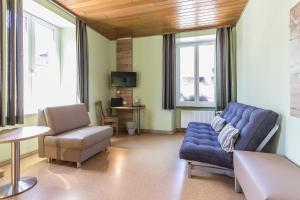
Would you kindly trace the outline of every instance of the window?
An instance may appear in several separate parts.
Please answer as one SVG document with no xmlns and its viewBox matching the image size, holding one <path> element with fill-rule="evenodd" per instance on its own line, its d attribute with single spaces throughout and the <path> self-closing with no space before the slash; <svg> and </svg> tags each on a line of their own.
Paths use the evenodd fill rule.
<svg viewBox="0 0 300 200">
<path fill-rule="evenodd" d="M 62 104 L 61 75 L 59 45 L 59 28 L 54 25 L 25 12 L 23 25 L 24 31 L 23 37 L 24 45 L 24 110 L 25 114 L 29 114 L 36 113 L 38 109 L 48 106 L 53 106 Z M 74 104 L 76 100 L 74 97 Z"/>
<path fill-rule="evenodd" d="M 215 107 L 215 35 L 210 35 L 208 36 L 204 36 L 192 38 L 182 38 L 177 40 L 177 81 L 177 106 L 184 106 L 207 107 Z"/>
</svg>

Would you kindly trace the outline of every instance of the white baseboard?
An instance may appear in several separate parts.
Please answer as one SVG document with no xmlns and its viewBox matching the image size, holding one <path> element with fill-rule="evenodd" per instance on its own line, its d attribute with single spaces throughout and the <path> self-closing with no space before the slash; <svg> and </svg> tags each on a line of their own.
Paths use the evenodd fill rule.
<svg viewBox="0 0 300 200">
<path fill-rule="evenodd" d="M 29 152 L 21 155 L 21 159 L 31 156 L 37 153 L 38 151 L 39 150 L 36 150 Z M 6 159 L 8 160 L 0 161 L 0 167 L 2 167 L 11 163 L 11 159 Z"/>
<path fill-rule="evenodd" d="M 172 134 L 176 133 L 176 129 L 169 131 L 161 130 L 157 130 L 145 129 L 141 129 L 141 133 L 150 133 L 165 134 Z"/>
</svg>

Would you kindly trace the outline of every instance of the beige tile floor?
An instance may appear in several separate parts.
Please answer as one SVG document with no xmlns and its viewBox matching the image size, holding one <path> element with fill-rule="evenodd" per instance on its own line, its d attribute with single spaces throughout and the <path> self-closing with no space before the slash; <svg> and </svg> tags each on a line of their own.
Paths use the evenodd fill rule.
<svg viewBox="0 0 300 200">
<path fill-rule="evenodd" d="M 136 200 L 176 200 L 180 199 L 189 200 L 240 200 L 244 199 L 243 195 L 234 193 L 234 179 L 224 176 L 203 173 L 201 177 L 187 179 L 185 171 L 185 161 L 178 159 L 178 153 L 183 137 L 183 133 L 178 133 L 173 135 L 149 134 L 143 134 L 139 136 L 128 136 L 124 135 L 113 139 L 112 145 L 107 153 L 102 153 L 98 154 L 84 163 L 81 169 L 77 169 L 74 164 L 63 162 L 59 162 L 51 164 L 47 163 L 45 159 L 41 159 L 34 155 L 22 160 L 21 165 L 22 176 L 37 176 L 38 180 L 38 184 L 32 189 L 11 199 L 46 200 Z M 1 185 L 2 183 L 9 180 L 9 165 L 4 167 L 5 173 L 5 177 L 0 181 Z"/>
</svg>

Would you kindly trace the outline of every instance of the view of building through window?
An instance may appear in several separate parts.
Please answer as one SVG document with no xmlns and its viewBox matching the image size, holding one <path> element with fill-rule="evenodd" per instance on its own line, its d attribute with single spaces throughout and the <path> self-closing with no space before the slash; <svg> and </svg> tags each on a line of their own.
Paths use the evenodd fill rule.
<svg viewBox="0 0 300 200">
<path fill-rule="evenodd" d="M 206 37 L 202 40 L 200 36 L 198 39 L 189 41 L 189 40 L 177 42 L 177 84 L 177 104 L 181 106 L 200 106 L 209 107 L 214 106 L 215 102 L 215 40 L 214 36 Z"/>
<path fill-rule="evenodd" d="M 24 74 L 24 110 L 25 114 L 29 114 L 36 113 L 39 108 L 43 108 L 49 106 L 53 106 L 76 103 L 76 78 L 77 74 L 76 63 L 76 57 L 71 56 L 75 54 L 75 28 L 65 28 L 46 21 L 44 16 L 43 19 L 37 17 L 31 12 L 24 11 L 23 26 L 24 32 L 23 36 Z M 74 40 L 66 34 L 70 34 L 70 29 L 74 30 Z M 45 11 L 45 16 L 47 16 L 47 11 Z M 28 7 L 26 3 L 24 7 Z"/>
</svg>

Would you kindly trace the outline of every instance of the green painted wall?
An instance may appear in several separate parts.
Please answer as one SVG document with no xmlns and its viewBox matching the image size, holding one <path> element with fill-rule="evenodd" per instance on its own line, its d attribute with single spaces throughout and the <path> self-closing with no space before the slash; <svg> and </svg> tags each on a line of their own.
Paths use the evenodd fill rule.
<svg viewBox="0 0 300 200">
<path fill-rule="evenodd" d="M 161 130 L 166 131 L 170 131 L 174 130 L 175 126 L 175 111 L 162 110 L 162 74 L 163 70 L 162 63 L 162 36 L 154 36 L 150 37 L 134 38 L 133 41 L 133 71 L 138 72 L 138 87 L 133 90 L 134 92 L 133 96 L 135 99 L 136 96 L 141 98 L 141 102 L 146 105 L 146 109 L 142 111 L 141 118 L 141 125 L 142 129 Z"/>
<path fill-rule="evenodd" d="M 90 113 L 91 120 L 94 125 L 96 122 L 94 103 L 95 101 L 100 100 L 108 102 L 110 97 L 110 93 L 108 89 L 108 80 L 109 68 L 111 60 L 110 55 L 109 55 L 111 47 L 110 47 L 113 43 L 92 29 L 88 28 L 87 30 L 88 34 L 88 40 L 89 48 L 88 46 L 89 56 L 89 73 Z M 44 0 L 35 0 L 39 3 L 56 13 L 73 23 L 75 23 L 75 18 L 62 10 L 48 1 Z M 37 139 L 33 139 L 21 143 L 21 154 L 31 152 L 37 149 Z M 10 145 L 2 144 L 0 146 L 0 162 L 6 160 L 10 158 Z M 31 125 L 35 125 L 37 120 L 35 115 L 25 116 L 25 126 Z M 64 36 L 62 39 L 67 39 L 69 40 L 72 36 L 75 40 L 74 31 L 76 30 L 61 30 Z M 65 65 L 70 64 L 69 60 L 65 64 L 63 60 L 62 64 Z M 3 14 L 5 17 L 5 9 Z M 6 6 L 4 4 L 4 9 Z M 61 42 L 64 43 L 64 41 Z"/>
<path fill-rule="evenodd" d="M 146 105 L 146 109 L 141 111 L 141 128 L 144 129 L 160 131 L 171 131 L 175 129 L 175 111 L 162 110 L 162 36 L 153 36 L 149 37 L 133 38 L 133 71 L 138 72 L 138 83 L 137 87 L 133 89 L 133 99 L 138 96 L 141 100 L 141 103 Z M 110 46 L 110 70 L 115 72 L 116 68 L 116 41 L 111 41 Z M 111 97 L 116 97 L 116 92 L 115 88 L 111 88 L 110 91 Z"/>
<path fill-rule="evenodd" d="M 138 86 L 133 89 L 133 98 L 137 97 L 141 98 L 142 103 L 146 105 L 146 109 L 141 114 L 141 125 L 142 129 L 158 130 L 167 131 L 171 131 L 176 128 L 180 128 L 180 108 L 175 111 L 162 110 L 162 36 L 152 36 L 150 37 L 133 38 L 133 71 L 138 72 Z M 215 29 L 211 29 L 207 30 L 204 30 L 180 33 L 175 36 L 178 38 L 200 36 L 215 33 Z M 116 45 L 115 41 L 112 41 L 110 50 L 111 52 L 111 71 L 116 71 Z M 111 96 L 115 97 L 115 89 L 111 88 Z"/>
<path fill-rule="evenodd" d="M 32 140 L 22 141 L 21 144 L 21 153 L 23 154 L 31 152 L 37 149 L 37 140 L 35 139 L 30 139 Z M 10 144 L 0 144 L 0 162 L 5 160 L 10 159 Z M 24 122 L 26 126 L 35 125 L 36 125 L 36 116 L 34 115 L 30 115 L 25 117 L 25 121 Z M 1 127 L 0 130 L 1 130 L 5 129 Z M 13 128 L 11 127 L 5 127 L 8 128 Z M 17 127 L 19 126 L 14 126 Z"/>
<path fill-rule="evenodd" d="M 89 94 L 90 112 L 89 112 L 92 124 L 97 124 L 97 121 L 95 111 L 95 102 L 100 100 L 104 102 L 105 110 L 107 107 L 110 96 L 109 86 L 108 85 L 110 68 L 111 56 L 114 56 L 116 54 L 110 54 L 111 45 L 114 43 L 112 42 L 98 33 L 92 29 L 88 27 L 87 31 L 88 35 L 88 41 L 89 63 Z M 61 45 L 60 52 L 63 59 L 61 60 L 62 76 L 62 86 L 68 88 L 69 88 L 73 85 L 67 84 L 69 83 L 64 84 L 64 77 L 69 75 L 73 72 L 74 64 L 76 68 L 76 43 L 73 42 L 76 41 L 76 32 L 75 28 L 64 28 L 60 30 L 61 38 Z M 71 74 L 75 76 L 77 74 Z"/>
<path fill-rule="evenodd" d="M 299 147 L 300 136 L 299 132 L 300 128 L 300 119 L 291 117 L 289 109 L 290 105 L 290 95 L 289 72 L 290 60 L 289 37 L 289 15 L 290 9 L 299 1 L 295 0 L 284 0 L 279 1 L 269 0 L 251 0 L 249 3 L 237 25 L 237 73 L 238 101 L 260 107 L 272 109 L 280 114 L 282 119 L 281 126 L 281 130 L 276 140 L 273 141 L 273 145 L 276 149 L 278 153 L 283 154 L 298 164 L 300 164 L 300 145 Z"/>
<path fill-rule="evenodd" d="M 116 89 L 111 87 L 110 86 L 110 72 L 112 71 L 116 71 L 116 65 L 117 67 L 116 62 L 116 40 L 112 40 L 114 41 L 110 41 L 109 56 L 109 61 L 110 59 L 109 63 L 110 71 L 108 75 L 109 79 L 108 86 L 109 84 L 110 90 L 110 97 L 116 97 Z M 110 104 L 110 98 L 108 103 L 107 101 L 107 104 Z"/>
<path fill-rule="evenodd" d="M 88 50 L 89 54 L 89 93 L 90 113 L 90 117 L 93 124 L 97 123 L 95 111 L 95 102 L 100 100 L 103 102 L 104 110 L 107 108 L 109 99 L 110 99 L 109 82 L 110 63 L 111 61 L 109 53 L 110 53 L 110 40 L 109 40 L 93 30 L 94 29 L 87 28 L 88 36 L 88 42 L 89 46 Z"/>
</svg>

